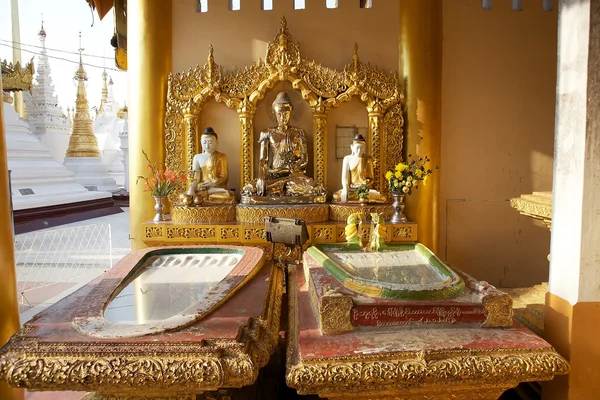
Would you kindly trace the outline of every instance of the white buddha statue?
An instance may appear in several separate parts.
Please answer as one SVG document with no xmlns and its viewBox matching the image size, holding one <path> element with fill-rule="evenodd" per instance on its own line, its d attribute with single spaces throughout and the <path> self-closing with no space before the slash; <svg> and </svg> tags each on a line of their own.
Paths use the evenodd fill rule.
<svg viewBox="0 0 600 400">
<path fill-rule="evenodd" d="M 372 158 L 366 154 L 366 141 L 362 135 L 356 134 L 351 145 L 351 154 L 344 157 L 342 165 L 342 188 L 333 194 L 333 202 L 352 203 L 358 203 L 359 199 L 357 191 L 360 187 L 365 187 L 368 191 L 368 196 L 366 201 L 370 203 L 384 203 L 388 202 L 387 196 L 380 193 L 372 188 L 374 181 L 374 176 Z"/>
<path fill-rule="evenodd" d="M 193 166 L 194 178 L 190 183 L 188 190 L 182 197 L 184 204 L 190 205 L 192 201 L 197 205 L 204 204 L 221 204 L 225 203 L 230 204 L 235 203 L 235 197 L 226 187 L 229 177 L 228 166 L 228 162 L 226 154 L 217 151 L 218 143 L 218 135 L 211 127 L 207 127 L 201 136 L 201 141 L 202 153 L 196 154 L 193 159 Z"/>
</svg>

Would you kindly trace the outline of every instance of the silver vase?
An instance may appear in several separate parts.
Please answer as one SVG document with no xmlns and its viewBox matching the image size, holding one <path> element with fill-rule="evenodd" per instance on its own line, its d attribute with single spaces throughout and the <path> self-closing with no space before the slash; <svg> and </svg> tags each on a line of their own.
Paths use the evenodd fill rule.
<svg viewBox="0 0 600 400">
<path fill-rule="evenodd" d="M 166 196 L 153 196 L 155 200 L 155 204 L 154 209 L 156 213 L 153 219 L 154 222 L 158 222 L 165 221 L 167 220 L 166 216 L 164 213 L 165 205 L 164 207 L 164 202 L 166 198 Z"/>
<path fill-rule="evenodd" d="M 391 219 L 390 218 L 390 223 L 406 223 L 407 219 L 403 212 L 405 207 L 404 200 L 404 194 L 400 192 L 391 192 L 393 200 L 392 208 L 394 209 L 394 213 Z"/>
</svg>

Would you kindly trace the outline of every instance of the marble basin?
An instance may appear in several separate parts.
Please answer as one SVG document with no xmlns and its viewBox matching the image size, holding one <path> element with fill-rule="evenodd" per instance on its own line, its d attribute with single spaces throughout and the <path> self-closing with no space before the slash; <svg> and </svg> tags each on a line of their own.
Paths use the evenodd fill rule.
<svg viewBox="0 0 600 400">
<path fill-rule="evenodd" d="M 308 249 L 309 254 L 340 282 L 347 288 L 357 293 L 369 296 L 391 299 L 420 300 L 446 299 L 455 297 L 463 293 L 465 285 L 462 278 L 440 260 L 426 247 L 418 243 L 395 245 L 386 245 L 378 252 L 362 252 L 357 244 L 318 244 Z"/>
<path fill-rule="evenodd" d="M 254 276 L 264 263 L 262 250 L 254 248 L 216 247 L 159 249 L 149 252 L 134 266 L 129 274 L 110 295 L 101 316 L 76 319 L 73 323 L 77 329 L 91 336 L 105 338 L 141 336 L 176 329 L 203 318 L 222 304 Z"/>
</svg>

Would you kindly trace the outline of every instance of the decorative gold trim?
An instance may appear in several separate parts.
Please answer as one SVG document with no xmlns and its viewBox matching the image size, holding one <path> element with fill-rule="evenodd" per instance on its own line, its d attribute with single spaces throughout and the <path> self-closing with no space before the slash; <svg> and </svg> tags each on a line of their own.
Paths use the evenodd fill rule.
<svg viewBox="0 0 600 400">
<path fill-rule="evenodd" d="M 257 377 L 259 369 L 265 365 L 277 346 L 283 287 L 283 271 L 279 267 L 272 266 L 270 279 L 262 317 L 253 317 L 241 328 L 235 340 L 215 339 L 204 339 L 198 342 L 151 342 L 126 344 L 110 342 L 46 342 L 27 337 L 28 326 L 12 337 L 0 354 L 0 378 L 7 380 L 10 386 L 38 390 L 55 390 L 96 391 L 104 395 L 136 396 L 143 392 L 145 396 L 175 396 L 227 388 L 237 388 L 253 384 Z"/>
<path fill-rule="evenodd" d="M 241 223 L 255 223 L 264 224 L 265 217 L 270 216 L 281 218 L 297 218 L 302 219 L 307 223 L 325 222 L 329 220 L 329 205 L 325 204 L 310 204 L 306 205 L 291 205 L 286 207 L 280 206 L 273 207 L 253 205 L 236 205 L 236 220 Z"/>
<path fill-rule="evenodd" d="M 22 68 L 20 61 L 14 64 L 4 60 L 0 62 L 2 85 L 2 90 L 7 92 L 18 91 L 31 91 L 33 84 L 34 67 L 33 58 Z"/>
<path fill-rule="evenodd" d="M 253 120 L 257 105 L 265 97 L 266 93 L 280 82 L 289 81 L 295 90 L 299 91 L 313 112 L 314 144 L 314 177 L 317 182 L 326 184 L 326 137 L 327 115 L 330 110 L 356 97 L 364 104 L 368 112 L 373 163 L 375 172 L 380 175 L 380 166 L 389 150 L 380 145 L 385 142 L 386 124 L 394 136 L 394 161 L 401 157 L 402 141 L 395 142 L 403 124 L 401 104 L 404 98 L 397 73 L 388 74 L 369 64 L 363 64 L 358 58 L 358 44 L 354 49 L 352 60 L 342 71 L 333 70 L 315 62 L 304 59 L 283 18 L 274 40 L 268 43 L 265 57 L 240 70 L 226 71 L 214 61 L 213 47 L 209 45 L 208 58 L 205 64 L 183 73 L 171 74 L 168 81 L 167 106 L 165 126 L 166 165 L 175 170 L 183 170 L 184 158 L 189 160 L 193 145 L 190 140 L 190 124 L 185 125 L 184 118 L 188 119 L 190 114 L 199 115 L 202 106 L 212 98 L 237 111 L 240 121 L 241 151 L 241 162 L 240 187 L 253 179 L 253 160 L 254 138 Z M 375 188 L 383 187 L 383 175 L 375 183 Z M 387 114 L 387 110 L 394 110 Z"/>
<path fill-rule="evenodd" d="M 333 358 L 322 358 L 303 362 L 299 358 L 298 331 L 298 285 L 295 266 L 291 266 L 289 274 L 289 325 L 287 351 L 286 383 L 289 387 L 297 389 L 299 394 L 316 394 L 325 398 L 338 398 L 377 399 L 381 398 L 408 399 L 420 399 L 439 398 L 428 394 L 446 391 L 449 395 L 453 391 L 488 391 L 485 398 L 514 386 L 523 381 L 538 381 L 551 380 L 556 375 L 563 375 L 569 373 L 569 366 L 566 360 L 553 349 L 542 350 L 536 349 L 501 350 L 471 349 L 442 351 L 389 353 Z"/>
<path fill-rule="evenodd" d="M 510 205 L 522 214 L 542 221 L 548 228 L 551 228 L 552 220 L 552 192 L 535 192 L 531 194 L 523 195 L 520 197 L 510 199 Z"/>
<path fill-rule="evenodd" d="M 361 213 L 364 221 L 370 219 L 370 213 L 384 213 L 386 218 L 389 219 L 394 212 L 391 204 L 377 205 L 368 204 L 364 205 L 358 204 L 330 204 L 330 218 L 334 221 L 346 222 L 349 216 L 355 213 Z"/>
<path fill-rule="evenodd" d="M 191 207 L 176 205 L 171 207 L 171 218 L 173 222 L 182 223 L 206 223 L 229 222 L 235 221 L 236 209 L 236 205 L 220 205 L 196 207 Z"/>
<path fill-rule="evenodd" d="M 336 334 L 354 330 L 351 321 L 351 312 L 353 305 L 353 301 L 351 296 L 334 293 L 328 294 L 326 293 L 322 298 L 319 307 L 319 318 L 320 328 L 323 334 Z"/>
<path fill-rule="evenodd" d="M 482 298 L 482 303 L 487 315 L 486 320 L 481 325 L 482 328 L 490 328 L 509 327 L 513 325 L 513 316 L 512 299 L 508 294 L 502 293 L 504 294 L 487 295 Z"/>
</svg>

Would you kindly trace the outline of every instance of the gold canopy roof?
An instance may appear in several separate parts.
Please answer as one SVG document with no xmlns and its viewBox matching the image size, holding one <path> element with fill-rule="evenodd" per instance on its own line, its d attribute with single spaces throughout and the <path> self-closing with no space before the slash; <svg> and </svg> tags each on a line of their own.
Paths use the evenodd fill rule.
<svg viewBox="0 0 600 400">
<path fill-rule="evenodd" d="M 1 61 L 1 67 L 2 85 L 3 91 L 21 91 L 26 90 L 30 91 L 32 89 L 32 85 L 34 72 L 33 57 L 32 60 L 23 67 L 21 66 L 20 61 L 14 64 L 10 63 L 6 60 Z"/>
</svg>

